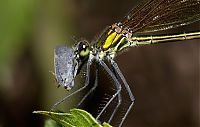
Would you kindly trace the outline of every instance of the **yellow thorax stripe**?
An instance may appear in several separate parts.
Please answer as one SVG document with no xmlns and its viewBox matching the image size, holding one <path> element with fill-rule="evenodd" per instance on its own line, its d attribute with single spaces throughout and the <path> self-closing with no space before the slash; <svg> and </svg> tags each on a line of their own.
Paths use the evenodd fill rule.
<svg viewBox="0 0 200 127">
<path fill-rule="evenodd" d="M 112 45 L 117 42 L 122 35 L 123 34 L 118 34 L 115 32 L 114 32 L 110 34 L 106 39 L 103 45 L 103 49 L 107 49 Z"/>
</svg>

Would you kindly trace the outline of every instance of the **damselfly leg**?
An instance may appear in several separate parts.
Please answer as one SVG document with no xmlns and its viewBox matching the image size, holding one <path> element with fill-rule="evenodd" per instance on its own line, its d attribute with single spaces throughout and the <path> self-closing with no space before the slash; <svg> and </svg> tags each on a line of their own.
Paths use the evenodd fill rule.
<svg viewBox="0 0 200 127">
<path fill-rule="evenodd" d="M 77 105 L 78 108 L 84 101 L 85 100 L 86 100 L 89 95 L 94 92 L 98 85 L 98 80 L 99 70 L 99 66 L 100 65 L 96 64 L 97 68 L 95 72 L 96 73 L 95 76 L 95 81 L 93 87 L 90 89 L 89 90 L 82 98 L 81 100 Z M 90 75 L 88 75 L 86 76 L 90 78 Z"/>
<path fill-rule="evenodd" d="M 125 114 L 122 119 L 122 121 L 121 121 L 119 126 L 123 126 L 122 125 L 127 116 L 134 104 L 135 99 L 128 84 L 120 70 L 117 64 L 113 59 L 108 57 L 108 58 L 111 63 L 111 65 L 115 72 L 116 76 L 117 77 L 118 77 L 122 80 L 122 84 L 124 85 L 126 90 L 128 93 L 130 100 L 130 104 Z"/>
<path fill-rule="evenodd" d="M 106 104 L 101 111 L 97 116 L 96 119 L 99 119 L 102 114 L 111 103 L 114 99 L 116 96 L 120 96 L 121 89 L 121 85 L 120 83 L 114 74 L 106 64 L 104 61 L 100 60 L 99 59 L 99 64 L 104 68 L 102 69 L 106 69 L 104 70 L 110 75 L 108 76 L 112 76 L 111 77 L 114 82 L 114 86 L 115 85 L 117 91 L 115 92 Z M 120 105 L 121 100 L 120 100 L 119 100 L 117 105 L 114 109 L 114 111 L 118 109 L 118 105 Z M 110 115 L 112 116 L 116 113 L 114 112 Z M 111 122 L 112 118 L 108 120 L 110 121 L 108 122 Z M 120 99 L 120 97 L 118 98 Z"/>
</svg>

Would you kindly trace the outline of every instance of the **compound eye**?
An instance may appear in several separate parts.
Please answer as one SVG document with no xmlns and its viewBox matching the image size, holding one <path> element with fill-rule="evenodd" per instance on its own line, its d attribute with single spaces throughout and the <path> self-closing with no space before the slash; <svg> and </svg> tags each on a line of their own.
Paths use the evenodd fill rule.
<svg viewBox="0 0 200 127">
<path fill-rule="evenodd" d="M 80 57 L 82 57 L 83 58 L 88 56 L 89 54 L 89 46 L 87 42 L 85 41 L 83 41 L 79 43 L 78 50 L 79 53 L 78 53 Z"/>
<path fill-rule="evenodd" d="M 84 48 L 80 51 L 79 55 L 82 57 L 88 56 L 89 54 L 89 48 L 87 47 L 85 48 Z M 83 46 L 85 46 L 84 44 Z"/>
</svg>

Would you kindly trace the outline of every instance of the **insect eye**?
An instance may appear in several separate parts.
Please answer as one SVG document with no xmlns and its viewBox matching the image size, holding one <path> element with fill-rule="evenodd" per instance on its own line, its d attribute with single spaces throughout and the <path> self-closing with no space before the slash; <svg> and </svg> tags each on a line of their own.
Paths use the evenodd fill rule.
<svg viewBox="0 0 200 127">
<path fill-rule="evenodd" d="M 82 45 L 86 48 L 84 48 L 80 51 L 79 55 L 82 57 L 88 56 L 89 52 L 89 48 L 87 47 L 84 46 L 86 45 Z"/>
<path fill-rule="evenodd" d="M 79 43 L 78 48 L 78 52 L 79 56 L 83 58 L 88 56 L 89 54 L 89 46 L 87 42 L 86 41 L 82 41 L 80 42 Z"/>
</svg>

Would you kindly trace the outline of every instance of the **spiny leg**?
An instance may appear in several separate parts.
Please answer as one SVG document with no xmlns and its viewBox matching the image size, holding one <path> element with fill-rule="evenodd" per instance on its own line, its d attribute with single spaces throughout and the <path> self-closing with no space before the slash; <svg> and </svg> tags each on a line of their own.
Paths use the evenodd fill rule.
<svg viewBox="0 0 200 127">
<path fill-rule="evenodd" d="M 78 93 L 83 90 L 88 86 L 89 82 L 89 77 L 88 77 L 90 73 L 90 68 L 92 60 L 91 62 L 90 58 L 87 63 L 87 67 L 86 70 L 87 68 L 86 79 L 84 86 L 80 88 L 72 93 L 66 96 L 60 100 L 51 107 L 51 111 L 53 111 L 56 107 L 62 103 L 67 99 L 72 96 Z"/>
<path fill-rule="evenodd" d="M 109 119 L 108 123 L 110 123 L 112 120 L 119 107 L 121 104 L 122 98 L 121 97 L 121 93 L 119 93 L 117 97 L 117 101 L 118 101 L 116 106 L 114 110 Z M 116 77 L 118 80 L 118 78 L 115 73 L 116 73 L 114 69 L 112 67 L 112 71 Z"/>
<path fill-rule="evenodd" d="M 112 114 L 108 122 L 110 123 L 112 120 L 119 107 L 121 104 L 122 98 L 121 97 L 121 93 L 119 93 L 118 96 L 118 101 L 117 105 Z M 111 65 L 112 69 L 112 71 L 115 75 L 117 79 L 118 77 L 116 74 L 115 70 Z"/>
<path fill-rule="evenodd" d="M 121 104 L 122 98 L 121 99 L 121 94 L 119 92 L 118 97 L 118 101 L 117 105 L 114 110 L 108 122 L 109 124 L 111 122 L 114 116 L 118 109 Z"/>
<path fill-rule="evenodd" d="M 123 123 L 131 109 L 134 103 L 135 99 L 128 84 L 125 79 L 119 68 L 117 64 L 113 59 L 108 57 L 108 58 L 111 62 L 111 65 L 115 70 L 118 75 L 121 79 L 129 95 L 131 102 L 131 103 L 128 108 L 123 118 L 122 119 L 121 123 L 120 123 L 119 127 L 121 127 Z"/>
<path fill-rule="evenodd" d="M 117 89 L 116 93 L 114 94 L 113 95 L 106 104 L 101 111 L 97 116 L 96 118 L 98 121 L 99 118 L 105 110 L 117 95 L 120 94 L 121 90 L 121 86 L 114 74 L 112 72 L 104 62 L 105 61 L 99 60 L 100 65 L 105 69 L 107 73 L 111 76 L 115 83 L 114 83 Z"/>
<path fill-rule="evenodd" d="M 95 90 L 98 85 L 98 70 L 99 72 L 98 67 L 99 66 L 97 63 L 97 68 L 95 74 L 96 72 L 95 76 L 96 74 L 95 79 L 94 86 L 88 91 L 77 105 L 78 108 L 90 94 Z M 86 75 L 89 76 L 91 75 Z"/>
</svg>

